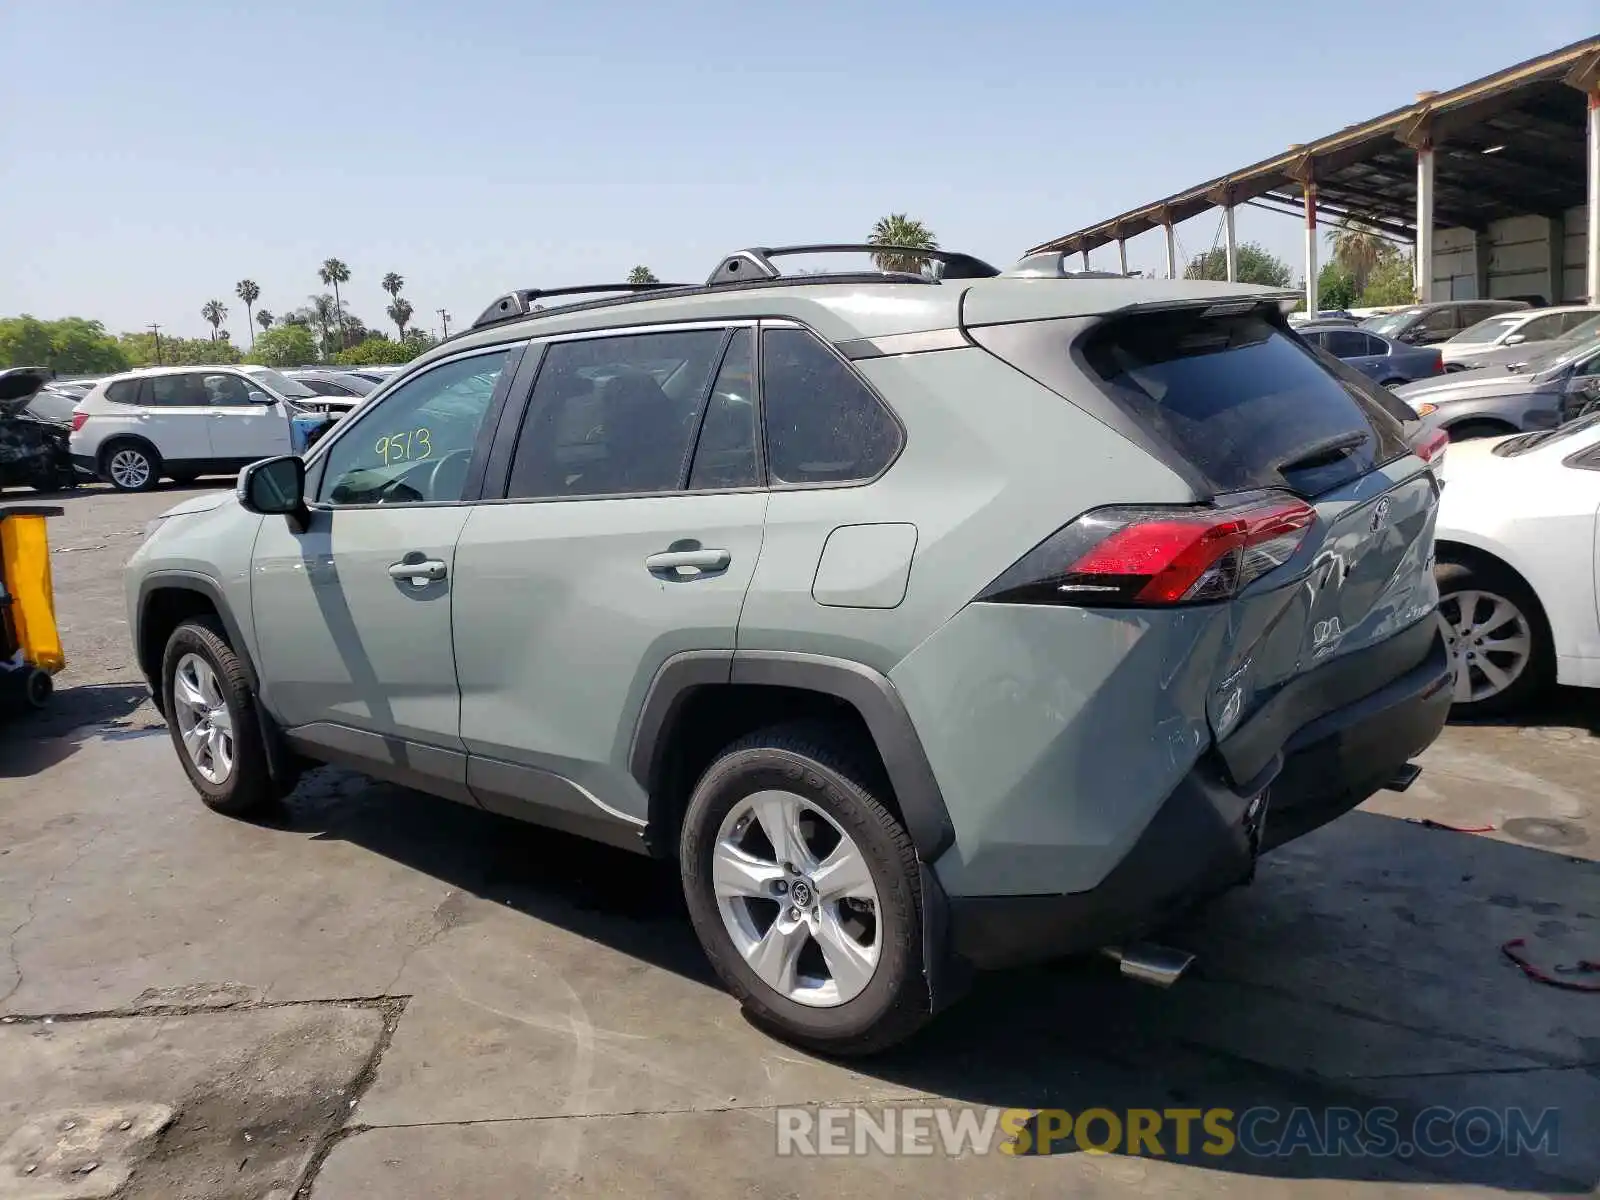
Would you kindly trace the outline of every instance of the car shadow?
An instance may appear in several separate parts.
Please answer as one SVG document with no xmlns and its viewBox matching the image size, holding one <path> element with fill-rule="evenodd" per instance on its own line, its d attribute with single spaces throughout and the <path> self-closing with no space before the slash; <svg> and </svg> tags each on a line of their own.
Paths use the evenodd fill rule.
<svg viewBox="0 0 1600 1200">
<path fill-rule="evenodd" d="M 984 1107 L 1068 1110 L 1270 1110 L 1269 1134 L 1300 1107 L 1315 1115 L 1390 1109 L 1402 1134 L 1435 1105 L 1449 1110 L 1526 1108 L 1533 1123 L 1547 1106 L 1558 1108 L 1560 1146 L 1585 1145 L 1582 1126 L 1600 1094 L 1600 1034 L 1594 997 L 1547 988 L 1520 975 L 1475 915 L 1481 910 L 1515 922 L 1527 913 L 1529 942 L 1566 933 L 1600 938 L 1596 915 L 1549 900 L 1550 894 L 1600 896 L 1600 871 L 1594 863 L 1495 840 L 1429 830 L 1386 816 L 1359 811 L 1263 860 L 1255 885 L 1237 890 L 1165 933 L 1166 939 L 1202 954 L 1192 978 L 1165 992 L 1122 980 L 1109 960 L 1081 960 L 978 977 L 970 994 L 909 1043 L 849 1068 L 931 1096 Z M 692 932 L 674 866 L 325 767 L 314 771 L 265 824 L 351 842 L 482 898 L 713 988 L 718 986 Z M 1162 1156 L 1197 1167 L 1254 1177 L 1447 1183 L 1549 1194 L 1588 1194 L 1600 1173 L 1589 1159 L 1533 1154 L 1423 1155 L 1214 1153 L 1196 1127 L 1186 1153 L 1167 1133 Z M 1547 1048 L 1561 1031 L 1592 1029 L 1581 1059 Z M 1528 1032 L 1515 1040 L 1485 1015 L 1510 1008 Z M 1070 1136 L 1050 1147 L 1056 1154 L 1084 1151 Z M 1328 1047 L 1354 1046 L 1348 1066 Z"/>
<path fill-rule="evenodd" d="M 15 707 L 0 711 L 0 779 L 30 777 L 74 755 L 81 743 L 91 739 L 114 739 L 148 734 L 152 723 L 133 720 L 133 715 L 149 697 L 149 688 L 141 684 L 92 684 L 63 688 L 55 693 L 44 708 L 36 710 Z"/>
<path fill-rule="evenodd" d="M 1450 724 L 1465 726 L 1528 728 L 1533 727 L 1569 728 L 1600 735 L 1600 693 L 1593 689 L 1560 686 L 1551 688 L 1531 703 L 1509 714 L 1488 717 L 1452 718 Z"/>
</svg>

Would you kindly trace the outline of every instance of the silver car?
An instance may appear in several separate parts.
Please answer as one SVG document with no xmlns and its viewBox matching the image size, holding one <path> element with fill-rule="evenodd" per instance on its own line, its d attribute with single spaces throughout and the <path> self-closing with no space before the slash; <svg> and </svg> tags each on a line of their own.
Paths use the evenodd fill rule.
<svg viewBox="0 0 1600 1200">
<path fill-rule="evenodd" d="M 1582 340 L 1600 331 L 1600 306 L 1564 306 L 1497 315 L 1486 319 L 1452 337 L 1439 348 L 1446 372 L 1458 372 L 1485 366 L 1524 363 L 1547 352 L 1570 335 Z"/>
<path fill-rule="evenodd" d="M 125 576 L 134 647 L 195 792 L 213 810 L 242 815 L 286 792 L 303 762 L 338 762 L 469 806 L 564 829 L 675 863 L 695 933 L 724 983 L 765 1027 L 814 1050 L 865 1054 L 906 1037 L 957 996 L 969 972 L 1120 945 L 1124 971 L 1174 977 L 1137 939 L 1178 911 L 1252 877 L 1256 856 L 1327 823 L 1387 785 L 1405 786 L 1447 717 L 1452 682 L 1431 567 L 1442 435 L 1421 441 L 1391 393 L 1290 333 L 1283 314 L 1296 295 L 1224 282 L 1013 276 L 961 253 L 890 248 L 910 269 L 784 275 L 774 260 L 838 247 L 740 250 L 703 283 L 533 308 L 553 293 L 531 288 L 501 296 L 468 330 L 427 351 L 309 450 L 247 466 L 236 491 L 193 498 L 156 522 Z"/>
<path fill-rule="evenodd" d="M 1444 429 L 1453 441 L 1554 428 L 1600 397 L 1600 339 L 1591 338 L 1534 360 L 1520 370 L 1491 366 L 1395 388 L 1395 393 L 1412 407 L 1427 428 Z"/>
</svg>

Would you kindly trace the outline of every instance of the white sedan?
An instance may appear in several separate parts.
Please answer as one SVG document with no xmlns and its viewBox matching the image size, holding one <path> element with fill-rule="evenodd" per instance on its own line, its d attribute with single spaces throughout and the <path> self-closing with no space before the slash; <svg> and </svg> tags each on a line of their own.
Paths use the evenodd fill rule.
<svg viewBox="0 0 1600 1200">
<path fill-rule="evenodd" d="M 1438 616 L 1456 666 L 1454 710 L 1462 715 L 1487 715 L 1519 706 L 1553 680 L 1571 686 L 1600 687 L 1600 552 L 1596 552 L 1600 513 L 1600 416 L 1598 412 L 1552 430 L 1452 444 L 1446 457 L 1443 494 L 1438 517 L 1436 575 L 1441 596 Z"/>
</svg>

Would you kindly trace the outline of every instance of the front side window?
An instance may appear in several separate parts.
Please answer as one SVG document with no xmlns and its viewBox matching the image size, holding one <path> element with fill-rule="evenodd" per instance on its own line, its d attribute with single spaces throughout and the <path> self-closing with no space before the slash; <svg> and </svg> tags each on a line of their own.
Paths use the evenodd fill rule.
<svg viewBox="0 0 1600 1200">
<path fill-rule="evenodd" d="M 1480 321 L 1457 334 L 1449 340 L 1449 344 L 1458 346 L 1471 345 L 1488 345 L 1497 341 L 1521 321 L 1521 317 L 1498 317 Z"/>
<path fill-rule="evenodd" d="M 765 420 L 770 476 L 774 484 L 852 483 L 873 478 L 888 466 L 900 449 L 901 435 L 898 424 L 852 369 L 808 331 L 801 329 L 773 328 L 762 333 L 762 402 Z"/>
<path fill-rule="evenodd" d="M 269 368 L 255 368 L 250 371 L 251 375 L 280 396 L 293 400 L 311 398 L 316 395 L 301 383 Z"/>
<path fill-rule="evenodd" d="M 1550 340 L 1559 336 L 1566 320 L 1566 314 L 1554 314 L 1528 321 L 1517 331 L 1523 335 L 1525 341 L 1532 342 Z"/>
<path fill-rule="evenodd" d="M 355 424 L 337 438 L 326 456 L 318 499 L 332 506 L 460 501 L 496 386 L 512 351 L 505 349 L 447 362 L 424 371 L 393 390 L 371 409 L 362 411 Z"/>
<path fill-rule="evenodd" d="M 201 386 L 206 394 L 206 403 L 213 407 L 249 405 L 264 402 L 265 396 L 260 400 L 252 399 L 249 388 L 243 379 L 230 373 L 219 372 L 203 374 L 199 377 Z"/>
<path fill-rule="evenodd" d="M 712 380 L 721 358 L 728 332 L 720 328 L 600 337 L 553 343 L 546 349 L 514 452 L 508 494 L 512 498 L 551 498 L 661 493 L 682 488 Z"/>
</svg>

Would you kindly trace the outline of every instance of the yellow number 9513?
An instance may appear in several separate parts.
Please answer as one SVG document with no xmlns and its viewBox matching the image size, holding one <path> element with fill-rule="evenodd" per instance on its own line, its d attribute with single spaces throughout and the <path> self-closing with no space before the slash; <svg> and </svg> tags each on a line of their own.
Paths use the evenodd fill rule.
<svg viewBox="0 0 1600 1200">
<path fill-rule="evenodd" d="M 418 428 L 400 433 L 379 437 L 374 450 L 386 465 L 430 458 L 432 454 L 430 431 L 426 428 Z"/>
</svg>

